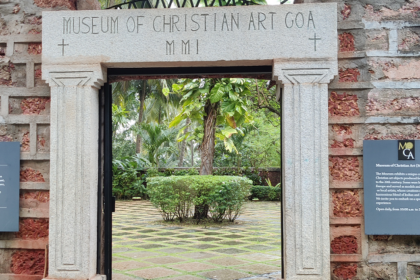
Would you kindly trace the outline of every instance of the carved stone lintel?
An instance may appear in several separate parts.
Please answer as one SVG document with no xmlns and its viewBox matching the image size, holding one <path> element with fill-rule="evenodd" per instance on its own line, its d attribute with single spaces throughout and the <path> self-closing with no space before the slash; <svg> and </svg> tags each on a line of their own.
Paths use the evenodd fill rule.
<svg viewBox="0 0 420 280">
<path fill-rule="evenodd" d="M 283 153 L 282 169 L 283 179 L 284 242 L 285 270 L 285 280 L 297 279 L 311 279 L 322 280 L 330 278 L 329 219 L 329 188 L 328 153 L 328 84 L 337 72 L 336 62 L 284 62 L 276 61 L 273 67 L 273 77 L 283 85 L 282 113 L 283 129 L 282 137 Z"/>
<path fill-rule="evenodd" d="M 52 70 L 47 68 L 47 72 L 44 72 L 45 77 L 51 88 L 51 151 L 50 174 L 50 212 L 49 235 L 49 278 L 88 279 L 96 275 L 97 229 L 97 187 L 98 149 L 99 103 L 98 89 L 103 83 L 103 73 L 93 69 L 82 69 L 78 66 L 79 71 L 65 70 Z"/>
</svg>

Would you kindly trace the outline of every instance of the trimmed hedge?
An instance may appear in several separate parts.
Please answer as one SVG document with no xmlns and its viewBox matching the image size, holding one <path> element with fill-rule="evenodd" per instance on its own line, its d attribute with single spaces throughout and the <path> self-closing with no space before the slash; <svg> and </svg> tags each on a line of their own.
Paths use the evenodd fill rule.
<svg viewBox="0 0 420 280">
<path fill-rule="evenodd" d="M 147 198 L 147 190 L 143 185 L 144 181 L 136 175 L 138 174 L 137 170 L 129 167 L 125 169 L 121 169 L 114 165 L 113 170 L 112 194 L 118 198 L 116 199 L 130 199 L 133 197 L 140 197 Z"/>
<path fill-rule="evenodd" d="M 273 201 L 280 201 L 281 195 L 281 189 L 280 187 L 266 186 L 252 186 L 250 199 L 258 198 L 258 200 Z"/>
<path fill-rule="evenodd" d="M 195 175 L 189 176 L 181 176 L 159 177 L 147 178 L 148 194 L 151 201 L 160 211 L 164 220 L 171 220 L 178 219 L 181 221 L 194 215 L 198 219 L 203 218 L 203 213 L 211 218 L 215 221 L 220 222 L 226 219 L 233 222 L 238 216 L 245 200 L 248 196 L 252 183 L 249 179 L 243 177 L 231 176 Z"/>
</svg>

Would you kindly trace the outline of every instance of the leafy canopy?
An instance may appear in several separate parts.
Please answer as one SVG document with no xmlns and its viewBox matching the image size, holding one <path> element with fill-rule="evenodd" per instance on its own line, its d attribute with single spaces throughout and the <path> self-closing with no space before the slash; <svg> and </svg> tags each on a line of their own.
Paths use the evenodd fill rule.
<svg viewBox="0 0 420 280">
<path fill-rule="evenodd" d="M 216 126 L 216 137 L 224 142 L 226 148 L 230 151 L 236 150 L 235 146 L 231 138 L 232 135 L 238 133 L 243 134 L 241 127 L 244 123 L 251 122 L 252 118 L 248 109 L 252 103 L 245 97 L 250 95 L 250 83 L 248 79 L 230 78 L 223 78 L 221 79 L 183 79 L 177 84 L 172 85 L 173 92 L 183 96 L 181 100 L 182 104 L 181 112 L 173 119 L 169 126 L 171 127 L 178 126 L 182 120 L 189 118 L 202 124 L 205 116 L 204 106 L 208 103 L 214 104 L 219 102 L 220 106 L 218 108 Z M 191 132 L 185 133 L 179 140 L 203 139 L 203 127 L 201 126 Z M 185 129 L 184 125 L 180 133 Z"/>
</svg>

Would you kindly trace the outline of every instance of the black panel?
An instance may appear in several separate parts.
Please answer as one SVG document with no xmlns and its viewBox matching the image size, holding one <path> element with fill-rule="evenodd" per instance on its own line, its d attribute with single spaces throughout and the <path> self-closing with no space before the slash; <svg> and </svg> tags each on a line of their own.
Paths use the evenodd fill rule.
<svg viewBox="0 0 420 280">
<path fill-rule="evenodd" d="M 105 275 L 107 276 L 107 280 L 112 280 L 112 209 L 113 202 L 112 197 L 112 87 L 108 84 L 104 84 L 104 97 L 105 101 L 104 112 L 104 208 L 105 222 L 104 226 L 105 230 Z"/>
<path fill-rule="evenodd" d="M 109 68 L 107 71 L 109 76 L 148 76 L 171 75 L 213 75 L 236 74 L 272 74 L 272 66 L 245 66 L 241 67 L 235 66 L 233 67 L 188 67 L 166 68 Z"/>
</svg>

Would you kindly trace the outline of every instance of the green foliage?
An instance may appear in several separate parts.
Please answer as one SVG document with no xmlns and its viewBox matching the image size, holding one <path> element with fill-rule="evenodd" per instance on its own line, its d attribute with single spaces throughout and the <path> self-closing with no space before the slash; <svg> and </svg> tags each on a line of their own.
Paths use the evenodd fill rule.
<svg viewBox="0 0 420 280">
<path fill-rule="evenodd" d="M 163 172 L 165 176 L 172 176 L 175 170 L 173 169 L 175 168 L 166 168 L 164 172 Z"/>
<path fill-rule="evenodd" d="M 187 169 L 175 170 L 173 174 L 173 175 L 177 176 L 194 175 L 199 175 L 199 174 L 198 170 L 194 168 L 189 168 L 191 169 Z"/>
<path fill-rule="evenodd" d="M 267 186 L 274 187 L 280 187 L 281 183 L 279 183 L 275 186 L 273 186 L 270 179 L 268 177 L 265 181 L 267 182 Z"/>
<path fill-rule="evenodd" d="M 236 134 L 231 137 L 232 140 L 239 153 L 234 152 L 230 152 L 226 150 L 223 143 L 216 143 L 215 150 L 214 165 L 218 167 L 280 167 L 280 162 L 281 154 L 280 148 L 281 146 L 279 118 L 273 114 L 267 115 L 263 112 L 260 111 L 253 113 L 253 120 L 252 124 L 244 124 L 243 129 L 244 135 Z"/>
<path fill-rule="evenodd" d="M 159 172 L 157 168 L 152 167 L 148 169 L 146 174 L 148 179 L 149 178 L 150 178 L 159 176 Z"/>
<path fill-rule="evenodd" d="M 112 149 L 113 158 L 118 159 L 122 159 L 131 157 L 136 154 L 136 142 L 130 139 L 125 139 L 123 135 L 118 135 L 114 137 L 113 138 Z"/>
<path fill-rule="evenodd" d="M 170 142 L 174 140 L 175 134 L 174 130 L 168 129 L 164 126 L 151 123 L 144 123 L 141 125 L 141 129 L 140 133 L 142 137 L 143 141 L 143 145 L 147 152 L 147 158 L 150 163 L 153 167 L 159 167 L 160 156 L 166 152 L 170 152 L 171 148 L 170 146 L 165 146 L 165 144 Z"/>
<path fill-rule="evenodd" d="M 147 178 L 148 192 L 151 201 L 160 211 L 164 220 L 171 220 L 178 219 L 181 221 L 192 216 L 193 205 L 197 207 L 208 205 L 210 216 L 216 221 L 220 221 L 226 219 L 233 221 L 238 217 L 242 205 L 245 199 L 249 194 L 249 190 L 251 186 L 251 181 L 243 177 L 225 176 L 214 176 L 210 175 L 204 176 L 191 175 L 187 176 L 181 176 L 159 177 Z"/>
<path fill-rule="evenodd" d="M 190 168 L 189 170 L 188 168 L 187 174 L 190 175 L 199 175 L 199 174 L 198 170 L 194 168 Z"/>
<path fill-rule="evenodd" d="M 241 176 L 242 174 L 241 170 L 237 168 L 218 168 L 213 170 L 213 175 L 218 176 Z"/>
<path fill-rule="evenodd" d="M 260 185 L 263 183 L 263 179 L 259 174 L 259 170 L 254 168 L 255 169 L 245 168 L 218 168 L 213 170 L 213 175 L 218 175 L 239 176 L 243 176 L 251 180 L 253 185 Z"/>
<path fill-rule="evenodd" d="M 263 183 L 263 179 L 260 175 L 259 173 L 260 173 L 258 169 L 253 169 L 253 170 L 246 168 L 243 171 L 243 176 L 247 177 L 247 178 L 253 182 L 253 185 L 260 185 Z"/>
<path fill-rule="evenodd" d="M 242 207 L 245 201 L 245 197 L 249 194 L 249 186 L 242 186 L 239 182 L 235 181 L 231 181 L 217 185 L 215 191 L 210 194 L 209 199 L 209 213 L 211 218 L 216 222 L 221 222 L 226 219 L 231 222 L 235 221 L 239 215 Z"/>
<path fill-rule="evenodd" d="M 138 170 L 142 167 L 142 163 L 140 159 L 135 157 L 131 157 L 121 160 L 113 160 L 113 187 L 112 191 L 113 195 L 117 197 L 117 199 L 130 199 L 133 197 L 140 197 L 147 198 L 147 191 L 143 184 L 144 183 L 142 179 L 138 177 Z"/>
<path fill-rule="evenodd" d="M 258 200 L 279 201 L 281 197 L 281 188 L 276 186 L 277 187 L 267 186 L 252 186 L 250 199 L 252 199 L 257 198 Z"/>
<path fill-rule="evenodd" d="M 231 152 L 238 152 L 230 136 L 238 133 L 243 134 L 241 127 L 243 124 L 252 120 L 251 115 L 248 113 L 251 102 L 245 97 L 251 94 L 249 88 L 250 84 L 248 79 L 229 78 L 223 78 L 221 79 L 181 79 L 179 84 L 172 84 L 173 92 L 183 96 L 181 100 L 182 104 L 181 112 L 170 122 L 170 127 L 178 126 L 183 120 L 188 118 L 201 124 L 203 124 L 206 115 L 205 110 L 206 104 L 220 103 L 217 111 L 216 130 L 216 137 L 224 143 L 225 148 Z M 202 125 L 196 128 L 195 131 L 186 133 L 178 138 L 178 141 L 195 139 L 201 142 L 204 134 Z M 181 132 L 186 128 L 184 127 Z"/>
</svg>

